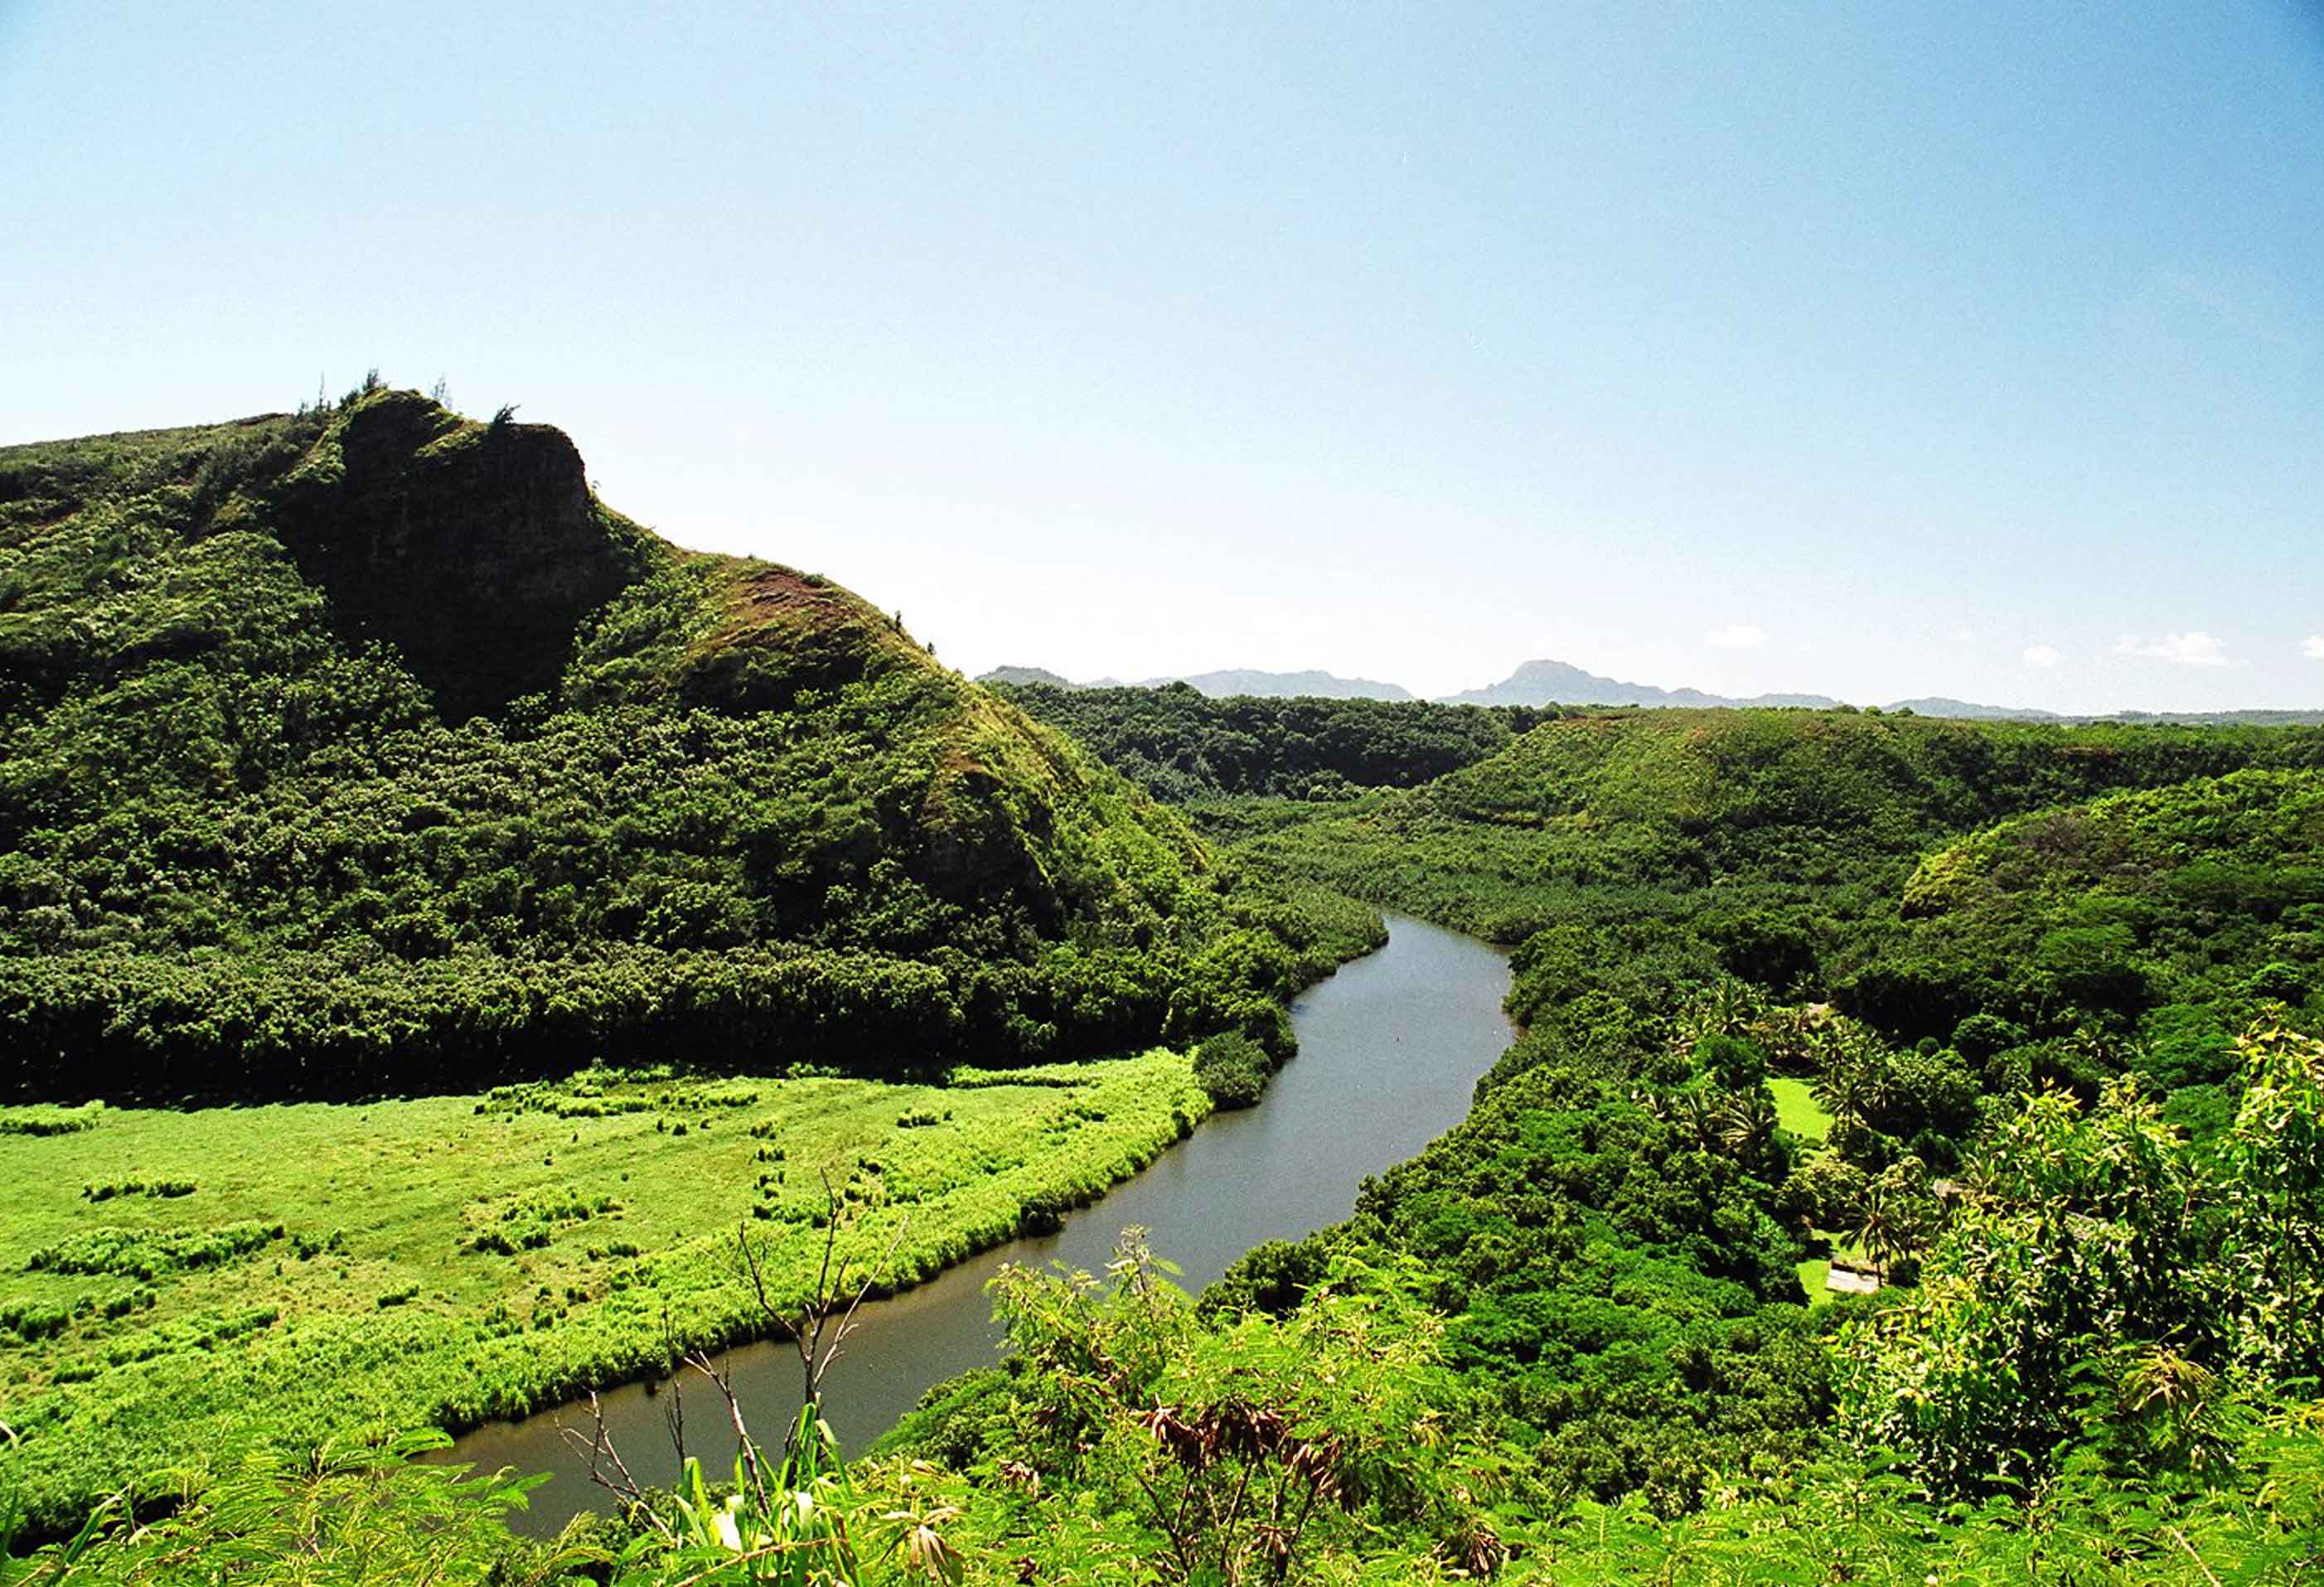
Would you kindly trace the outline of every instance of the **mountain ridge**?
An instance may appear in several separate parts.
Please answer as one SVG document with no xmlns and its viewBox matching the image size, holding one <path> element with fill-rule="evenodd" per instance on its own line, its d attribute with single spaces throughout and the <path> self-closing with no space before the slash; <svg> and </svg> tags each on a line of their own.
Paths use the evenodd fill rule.
<svg viewBox="0 0 2324 1587">
<path fill-rule="evenodd" d="M 1545 659 L 1522 662 L 1508 678 L 1497 684 L 1437 697 L 1440 704 L 1541 706 L 1554 704 L 1670 706 L 1792 706 L 1828 709 L 1842 702 L 1822 695 L 1784 693 L 1745 697 L 1719 696 L 1689 687 L 1674 689 L 1619 680 L 1591 673 L 1565 662 Z"/>
<path fill-rule="evenodd" d="M 1669 688 L 1613 679 L 1553 659 L 1526 661 L 1501 683 L 1428 698 L 1396 684 L 1373 679 L 1343 678 L 1321 669 L 1282 671 L 1233 668 L 1193 674 L 1167 674 L 1127 683 L 1112 677 L 1077 681 L 1042 666 L 1001 665 L 977 676 L 977 683 L 1079 690 L 1116 687 L 1159 688 L 1182 681 L 1210 697 L 1367 699 L 1498 706 L 1593 705 L 1682 708 L 1788 707 L 1830 709 L 1843 704 L 1831 697 L 1810 693 L 1774 693 L 1750 697 L 1726 697 L 1690 687 Z M 1883 708 L 1973 719 L 2059 720 L 2060 715 L 2029 708 L 1994 706 L 1940 696 L 1897 702 Z"/>
<path fill-rule="evenodd" d="M 1657 709 L 1855 709 L 1847 702 L 1820 694 L 1786 691 L 1736 697 L 1683 687 L 1676 688 L 1618 680 L 1550 658 L 1521 663 L 1509 677 L 1493 685 L 1425 698 L 1429 704 L 1532 707 L 1591 706 Z M 981 675 L 975 681 L 1076 690 L 1115 687 L 1156 688 L 1184 681 L 1211 697 L 1374 699 L 1413 702 L 1423 698 L 1398 686 L 1376 680 L 1342 678 L 1328 672 L 1224 669 L 1194 675 L 1167 675 L 1128 683 L 1111 678 L 1078 682 L 1040 667 L 1001 666 Z M 2126 709 L 2107 713 L 2060 712 L 2025 706 L 1997 706 L 1940 695 L 1900 699 L 1867 709 L 1965 720 L 2078 724 L 2117 722 L 2264 725 L 2324 724 L 2324 709 L 2230 708 L 2213 711 L 2163 712 Z"/>
<path fill-rule="evenodd" d="M 1183 682 L 1213 699 L 1228 697 L 1366 699 L 1406 702 L 1419 697 L 1401 686 L 1372 679 L 1342 678 L 1321 669 L 1282 671 L 1250 669 L 1227 669 L 1198 673 L 1165 674 L 1129 682 L 1109 677 L 1087 681 L 1072 680 L 1045 668 L 1003 665 L 979 675 L 974 680 L 981 684 L 1001 683 L 1074 689 L 1120 687 L 1159 688 Z"/>
</svg>

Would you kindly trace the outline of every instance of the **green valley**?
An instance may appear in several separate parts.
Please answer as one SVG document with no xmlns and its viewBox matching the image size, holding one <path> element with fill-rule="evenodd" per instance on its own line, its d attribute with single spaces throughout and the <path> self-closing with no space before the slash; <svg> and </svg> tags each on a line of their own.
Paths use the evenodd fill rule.
<svg viewBox="0 0 2324 1587">
<path fill-rule="evenodd" d="M 792 568 L 682 552 L 595 501 L 562 436 L 374 386 L 298 416 L 0 451 L 0 1029 L 11 1056 L 0 1121 L 0 1470 L 25 1581 L 370 1581 L 423 1568 L 473 1582 L 1821 1581 L 2299 1582 L 2324 1568 L 2324 730 L 2303 726 L 2025 723 L 1834 709 L 1525 708 L 964 682 L 865 600 Z M 637 1485 L 550 1537 L 501 1527 L 523 1485 L 410 1462 L 415 1439 L 683 1370 L 678 1355 L 774 1333 L 737 1259 L 749 1238 L 782 1311 L 831 1299 L 823 1258 L 896 1248 L 899 1287 L 1084 1205 L 1191 1132 L 1249 1126 L 1296 1046 L 1291 1000 L 1385 938 L 1384 908 L 1506 945 L 1513 1037 L 1449 1131 L 1189 1294 L 1144 1230 L 1084 1272 L 1001 1267 L 990 1287 L 1007 1354 L 940 1383 L 872 1450 L 839 1450 L 813 1419 L 722 1442 L 669 1490 Z M 1353 1071 L 1321 1083 L 1349 1119 L 1382 1104 Z M 1423 1070 L 1439 1055 L 1398 1030 L 1373 1062 Z M 1215 1169 L 1180 1210 L 1261 1195 Z"/>
<path fill-rule="evenodd" d="M 1222 1030 L 1288 1052 L 1281 1000 L 1379 937 L 1369 909 L 1240 881 L 1182 821 L 1062 738 L 936 664 L 889 616 L 814 575 L 678 550 L 594 500 L 571 443 L 547 427 L 465 420 L 427 399 L 369 383 L 336 405 L 239 423 L 0 450 L 0 1520 L 64 1532 L 109 1489 L 196 1484 L 251 1449 L 512 1415 L 638 1374 L 683 1351 L 764 1330 L 734 1286 L 737 1224 L 768 1236 L 778 1290 L 805 1285 L 826 1169 L 867 1223 L 910 1222 L 891 1282 L 905 1283 L 1092 1196 L 1189 1130 L 1210 1108 L 1182 1052 Z"/>
</svg>

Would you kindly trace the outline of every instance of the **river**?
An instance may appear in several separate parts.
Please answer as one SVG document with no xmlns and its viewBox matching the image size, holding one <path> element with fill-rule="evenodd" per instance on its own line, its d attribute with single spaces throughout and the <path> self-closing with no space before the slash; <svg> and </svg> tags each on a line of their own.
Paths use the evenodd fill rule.
<svg viewBox="0 0 2324 1587">
<path fill-rule="evenodd" d="M 999 1339 L 982 1287 L 1003 1261 L 1102 1270 L 1121 1228 L 1143 1224 L 1155 1251 L 1181 1266 L 1187 1288 L 1199 1291 L 1251 1247 L 1271 1239 L 1295 1239 L 1344 1219 L 1364 1179 L 1411 1157 L 1466 1115 L 1475 1083 L 1513 1039 L 1501 1009 L 1509 981 L 1504 955 L 1487 945 L 1408 917 L 1388 915 L 1388 944 L 1303 993 L 1291 1009 L 1300 1055 L 1276 1075 L 1258 1107 L 1215 1116 L 1052 1235 L 1020 1239 L 978 1255 L 915 1288 L 865 1306 L 845 1353 L 825 1379 L 826 1416 L 844 1450 L 860 1452 L 911 1408 L 932 1384 L 997 1360 Z M 586 1424 L 586 1407 L 567 1407 L 473 1430 L 447 1456 L 482 1467 L 553 1472 L 514 1521 L 523 1532 L 546 1536 L 606 1499 L 559 1429 Z M 788 1341 L 737 1348 L 724 1358 L 751 1425 L 762 1440 L 777 1444 L 798 1404 L 798 1360 Z M 669 1483 L 678 1472 L 663 1420 L 667 1398 L 633 1384 L 600 1394 L 609 1429 L 634 1476 L 647 1484 Z M 733 1450 L 715 1437 L 724 1407 L 691 1373 L 686 1398 L 693 1448 L 713 1469 Z"/>
</svg>

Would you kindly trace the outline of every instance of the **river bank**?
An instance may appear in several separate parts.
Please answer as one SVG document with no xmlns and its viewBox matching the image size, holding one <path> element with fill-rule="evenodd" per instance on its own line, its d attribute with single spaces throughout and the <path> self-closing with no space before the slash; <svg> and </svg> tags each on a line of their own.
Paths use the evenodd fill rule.
<svg viewBox="0 0 2324 1587">
<path fill-rule="evenodd" d="M 860 1452 L 937 1382 L 997 1359 L 999 1343 L 983 1287 L 1002 1261 L 1102 1269 L 1122 1227 L 1144 1225 L 1156 1250 L 1180 1266 L 1190 1289 L 1209 1284 L 1246 1250 L 1267 1240 L 1297 1238 L 1345 1218 L 1364 1179 L 1409 1158 L 1466 1115 L 1473 1086 L 1513 1037 L 1500 1006 L 1508 988 L 1506 960 L 1499 949 L 1415 918 L 1390 915 L 1388 944 L 1305 992 L 1291 1008 L 1301 1055 L 1277 1075 L 1259 1107 L 1216 1116 L 1052 1234 L 1018 1239 L 960 1263 L 918 1287 L 866 1306 L 851 1349 L 825 1379 L 826 1413 L 844 1450 Z M 475 1429 L 461 1439 L 448 1458 L 552 1475 L 517 1521 L 525 1532 L 549 1535 L 603 1499 L 563 1429 L 587 1424 L 586 1407 L 575 1405 Z M 678 1472 L 664 1419 L 667 1397 L 633 1383 L 599 1396 L 609 1430 L 641 1481 L 667 1482 Z M 731 1351 L 724 1359 L 752 1425 L 768 1436 L 797 1412 L 798 1360 L 788 1342 L 770 1342 Z M 694 1416 L 696 1453 L 714 1455 L 707 1407 Z"/>
</svg>

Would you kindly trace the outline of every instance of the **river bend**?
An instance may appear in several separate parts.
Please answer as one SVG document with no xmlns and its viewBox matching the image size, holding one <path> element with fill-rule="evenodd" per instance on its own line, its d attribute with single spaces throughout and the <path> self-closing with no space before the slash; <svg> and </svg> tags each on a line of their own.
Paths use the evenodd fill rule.
<svg viewBox="0 0 2324 1587">
<path fill-rule="evenodd" d="M 1346 1218 L 1364 1179 L 1411 1157 L 1466 1115 L 1475 1084 L 1513 1039 L 1502 1010 L 1509 976 L 1499 950 L 1415 918 L 1390 914 L 1388 944 L 1302 993 L 1290 1010 L 1300 1054 L 1276 1076 L 1258 1107 L 1213 1117 L 1052 1235 L 1023 1238 L 984 1252 L 900 1295 L 865 1306 L 846 1353 L 825 1379 L 826 1416 L 845 1451 L 859 1452 L 898 1420 L 936 1382 L 998 1360 L 999 1335 L 983 1287 L 1002 1261 L 1102 1270 L 1121 1228 L 1145 1225 L 1154 1250 L 1182 1267 L 1186 1287 L 1199 1291 L 1248 1250 L 1269 1239 L 1296 1239 Z M 582 1409 L 569 1406 L 477 1428 L 461 1439 L 448 1459 L 553 1474 L 514 1520 L 522 1531 L 546 1536 L 604 1499 L 558 1428 L 586 1422 Z M 752 1428 L 775 1441 L 798 1407 L 797 1355 L 787 1341 L 736 1348 L 725 1357 Z M 664 1400 L 632 1384 L 599 1395 L 611 1432 L 635 1477 L 650 1484 L 670 1482 L 678 1473 L 663 1421 Z M 707 1464 L 718 1408 L 696 1379 L 687 1402 Z"/>
</svg>

